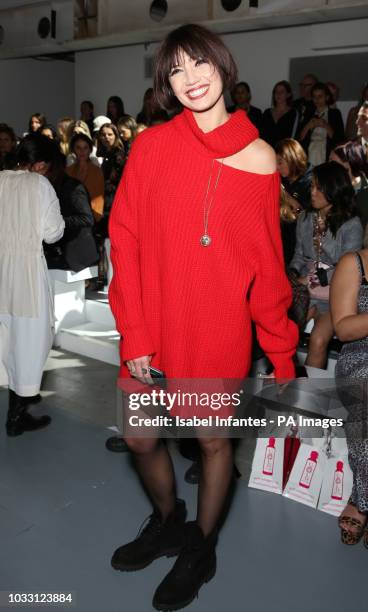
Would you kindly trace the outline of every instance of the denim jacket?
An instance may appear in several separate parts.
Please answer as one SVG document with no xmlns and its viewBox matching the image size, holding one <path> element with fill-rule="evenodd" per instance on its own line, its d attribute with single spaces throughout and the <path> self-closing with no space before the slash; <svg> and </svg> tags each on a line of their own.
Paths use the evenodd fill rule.
<svg viewBox="0 0 368 612">
<path fill-rule="evenodd" d="M 329 283 L 335 267 L 342 256 L 348 252 L 362 249 L 363 237 L 363 228 L 359 217 L 355 216 L 350 219 L 341 225 L 334 238 L 329 228 L 322 241 L 322 246 L 319 260 L 330 267 L 327 272 Z M 300 276 L 306 276 L 311 269 L 311 264 L 317 260 L 317 254 L 315 251 L 313 240 L 313 213 L 302 212 L 299 217 L 297 223 L 295 252 L 289 266 L 297 271 Z"/>
</svg>

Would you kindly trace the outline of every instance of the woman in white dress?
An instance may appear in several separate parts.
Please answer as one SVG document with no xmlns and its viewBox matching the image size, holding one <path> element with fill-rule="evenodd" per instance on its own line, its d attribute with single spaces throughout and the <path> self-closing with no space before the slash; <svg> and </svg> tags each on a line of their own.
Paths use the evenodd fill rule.
<svg viewBox="0 0 368 612">
<path fill-rule="evenodd" d="M 0 172 L 0 385 L 9 385 L 9 407 L 6 427 L 8 436 L 14 436 L 46 426 L 52 420 L 47 416 L 37 418 L 26 412 L 29 405 L 37 402 L 43 370 L 53 339 L 53 299 L 49 283 L 42 242 L 53 243 L 62 237 L 65 224 L 60 212 L 59 202 L 52 186 L 45 177 L 53 158 L 53 146 L 47 137 L 35 133 L 24 138 L 18 147 L 16 154 L 17 168 Z"/>
</svg>

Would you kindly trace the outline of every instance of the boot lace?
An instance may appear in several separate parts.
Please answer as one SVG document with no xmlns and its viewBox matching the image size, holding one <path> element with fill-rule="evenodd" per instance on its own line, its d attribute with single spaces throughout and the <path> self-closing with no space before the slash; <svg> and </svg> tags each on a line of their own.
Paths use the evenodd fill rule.
<svg viewBox="0 0 368 612">
<path fill-rule="evenodd" d="M 158 513 L 154 512 L 145 519 L 142 523 L 137 534 L 136 539 L 141 538 L 152 539 L 159 535 L 162 529 L 163 524 Z"/>
</svg>

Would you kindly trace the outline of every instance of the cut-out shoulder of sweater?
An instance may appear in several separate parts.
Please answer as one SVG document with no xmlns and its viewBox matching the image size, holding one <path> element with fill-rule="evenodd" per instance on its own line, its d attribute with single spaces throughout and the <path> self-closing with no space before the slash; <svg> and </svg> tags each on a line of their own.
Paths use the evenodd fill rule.
<svg viewBox="0 0 368 612">
<path fill-rule="evenodd" d="M 276 157 L 273 148 L 261 139 L 256 139 L 243 149 L 237 153 L 224 159 L 224 165 L 226 165 L 236 169 L 251 173 L 267 175 L 275 173 L 276 169 Z"/>
</svg>

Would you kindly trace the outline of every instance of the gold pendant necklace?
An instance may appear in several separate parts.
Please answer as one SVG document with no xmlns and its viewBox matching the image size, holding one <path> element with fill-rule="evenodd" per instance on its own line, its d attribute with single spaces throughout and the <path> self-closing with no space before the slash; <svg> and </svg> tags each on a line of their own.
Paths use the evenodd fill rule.
<svg viewBox="0 0 368 612">
<path fill-rule="evenodd" d="M 211 244 L 212 240 L 211 236 L 208 233 L 208 223 L 210 210 L 214 199 L 219 180 L 221 175 L 224 159 L 222 159 L 216 180 L 212 197 L 208 206 L 207 206 L 207 200 L 212 178 L 213 167 L 215 160 L 212 161 L 211 171 L 207 187 L 207 189 L 204 201 L 204 233 L 200 239 L 200 243 L 203 247 L 207 247 Z"/>
</svg>

